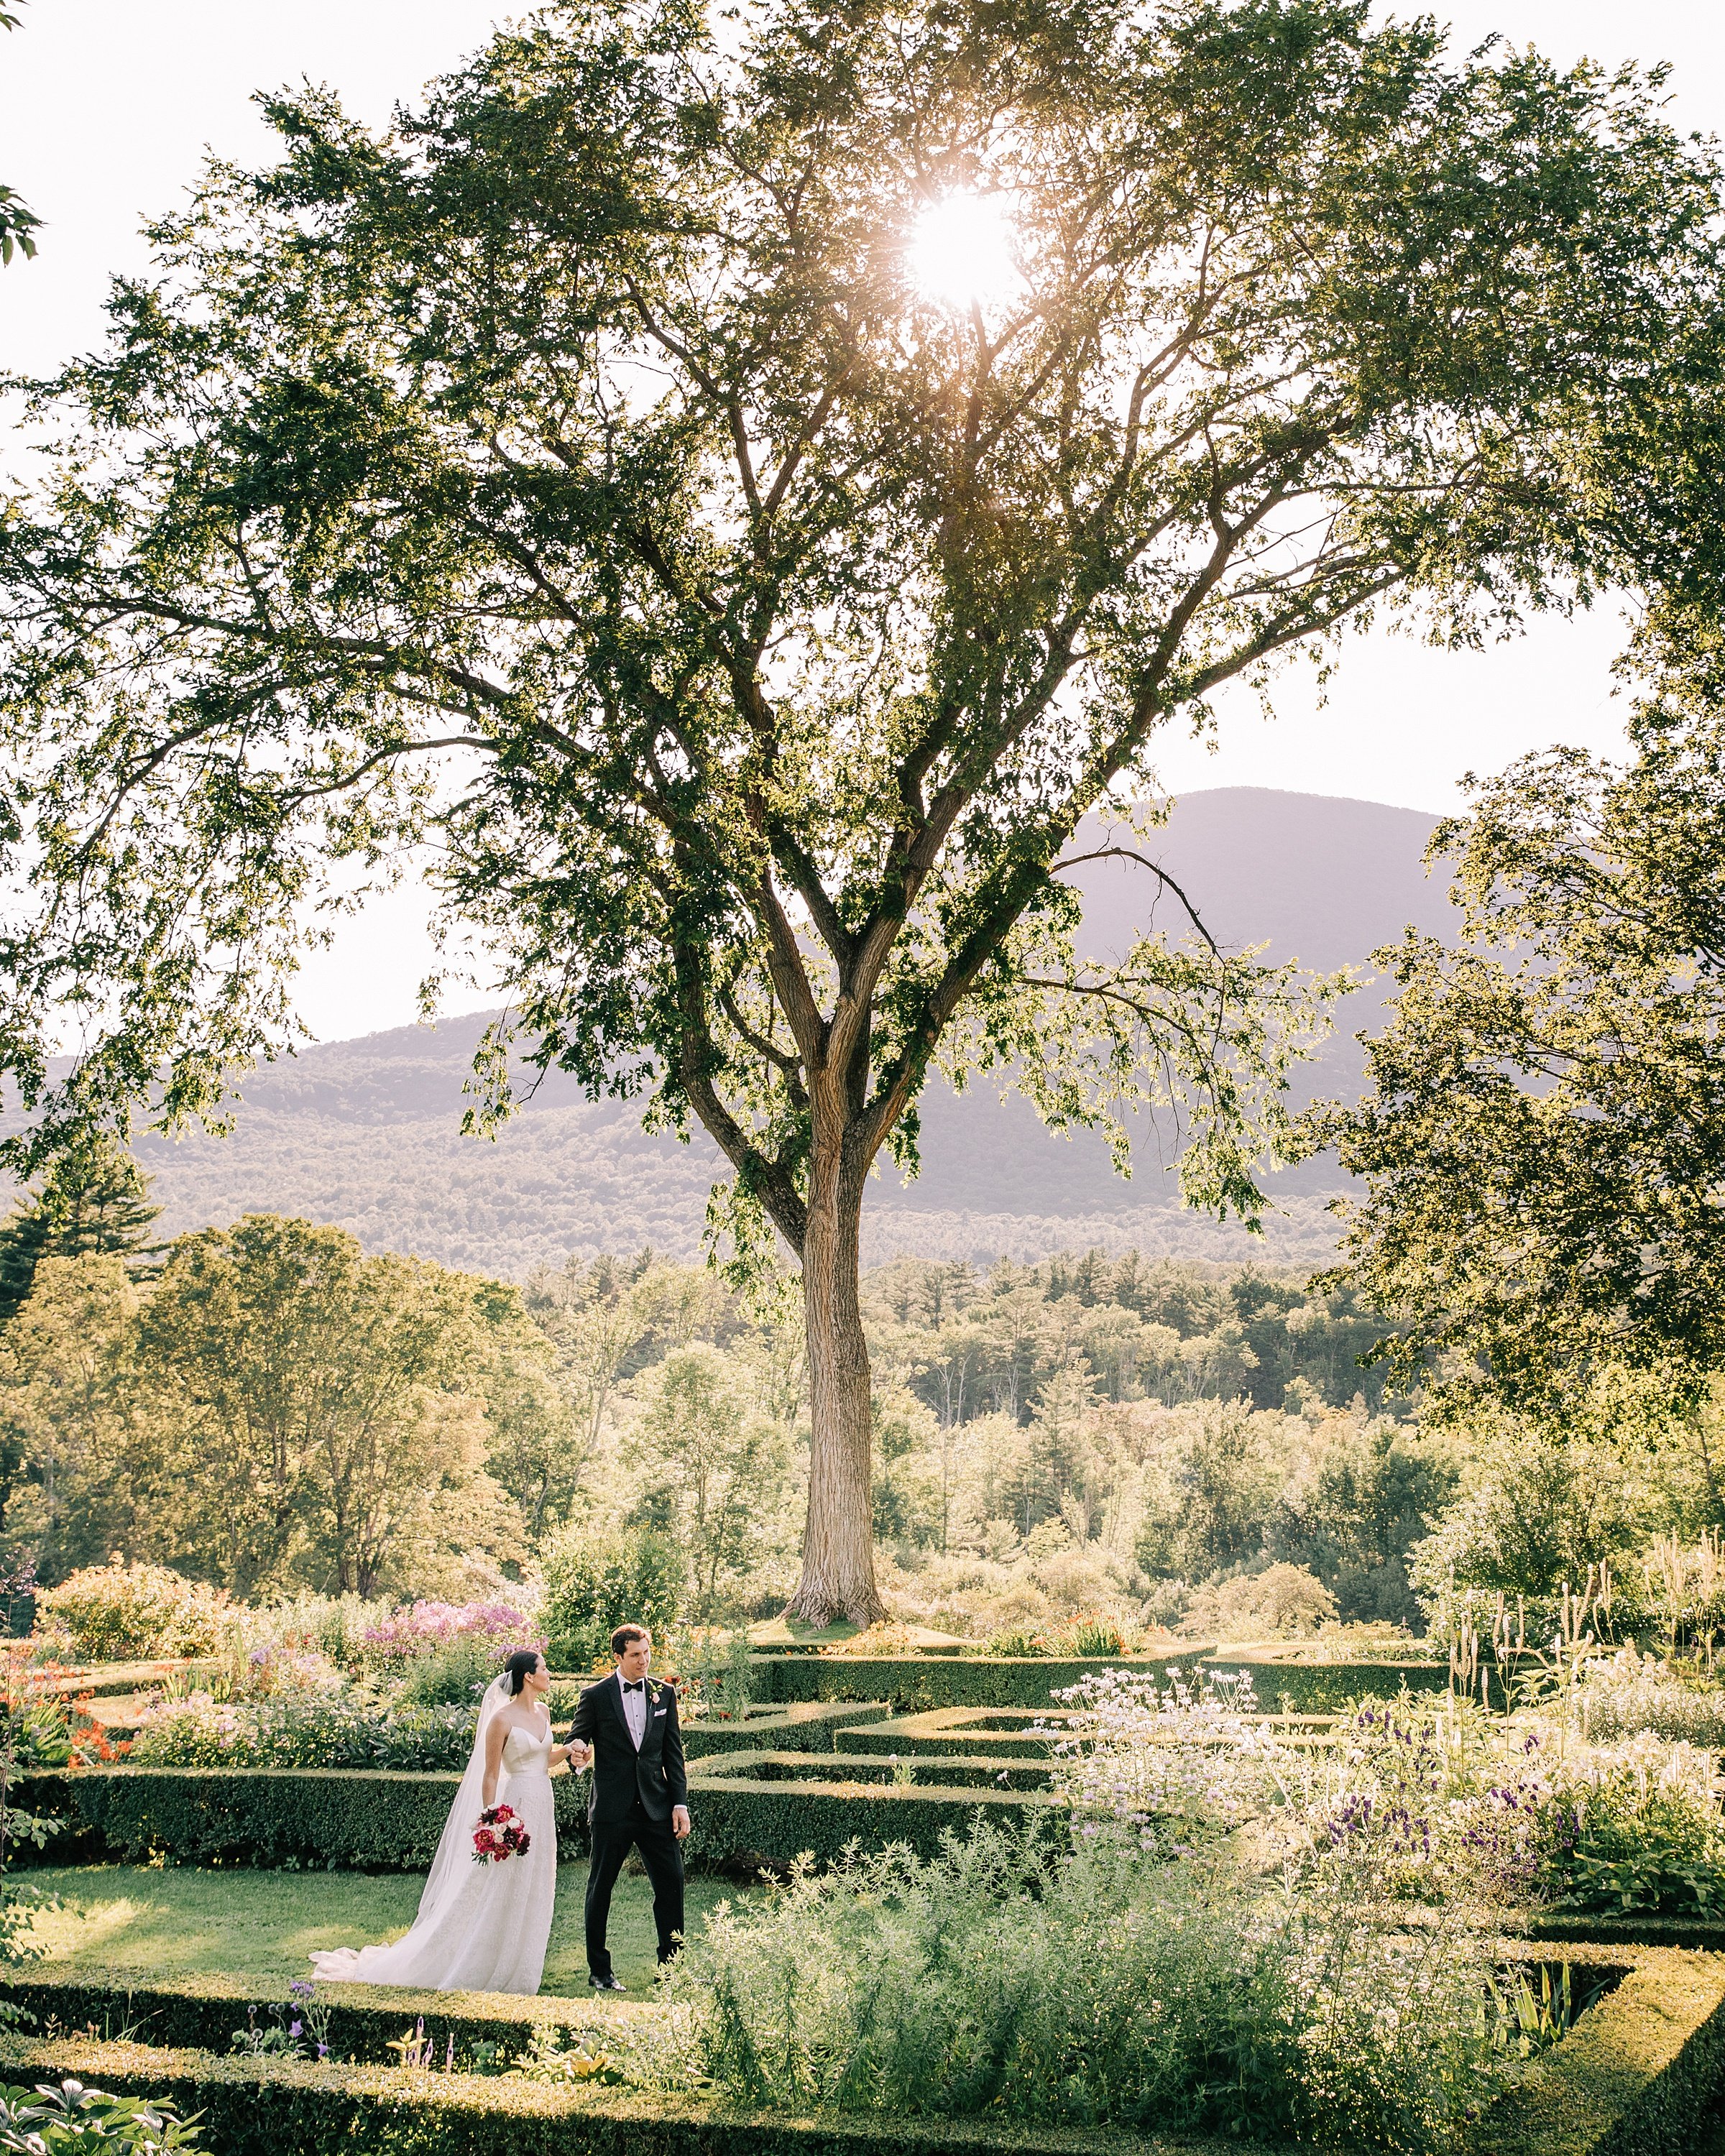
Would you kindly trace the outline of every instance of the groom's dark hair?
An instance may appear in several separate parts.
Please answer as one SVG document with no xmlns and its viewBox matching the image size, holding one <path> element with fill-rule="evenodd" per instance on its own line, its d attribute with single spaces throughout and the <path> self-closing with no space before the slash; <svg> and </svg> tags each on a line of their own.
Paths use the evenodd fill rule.
<svg viewBox="0 0 1725 2156">
<path fill-rule="evenodd" d="M 616 1629 L 611 1636 L 611 1645 L 614 1656 L 620 1659 L 632 1643 L 638 1640 L 651 1641 L 650 1630 L 643 1625 L 626 1624 Z"/>
</svg>

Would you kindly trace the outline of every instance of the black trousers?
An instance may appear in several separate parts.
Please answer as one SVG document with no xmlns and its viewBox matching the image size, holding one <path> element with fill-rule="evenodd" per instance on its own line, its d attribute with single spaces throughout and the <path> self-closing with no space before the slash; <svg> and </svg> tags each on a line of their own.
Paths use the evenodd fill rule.
<svg viewBox="0 0 1725 2156">
<path fill-rule="evenodd" d="M 613 1974 L 606 1932 L 614 1884 L 632 1847 L 639 1849 L 651 1883 L 660 1963 L 668 1962 L 678 1950 L 684 1929 L 685 1875 L 681 1849 L 669 1820 L 653 1820 L 637 1798 L 624 1820 L 592 1824 L 590 1871 L 585 1903 L 586 1949 L 590 1976 L 602 1980 Z"/>
</svg>

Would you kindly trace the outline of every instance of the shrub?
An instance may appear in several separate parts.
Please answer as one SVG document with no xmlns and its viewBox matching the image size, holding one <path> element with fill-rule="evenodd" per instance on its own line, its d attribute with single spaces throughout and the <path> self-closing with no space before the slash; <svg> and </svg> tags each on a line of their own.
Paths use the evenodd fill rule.
<svg viewBox="0 0 1725 2156">
<path fill-rule="evenodd" d="M 256 1702 L 218 1702 L 205 1692 L 185 1699 L 165 1701 L 147 1710 L 137 1726 L 130 1755 L 133 1764 L 155 1767 L 373 1768 L 401 1772 L 459 1771 L 470 1756 L 475 1723 L 474 1703 L 425 1707 L 400 1704 L 385 1710 L 350 1695 L 275 1697 Z"/>
<path fill-rule="evenodd" d="M 194 1657 L 210 1653 L 222 1643 L 228 1621 L 228 1596 L 160 1566 L 116 1562 L 106 1566 L 85 1568 L 37 1596 L 37 1627 L 45 1640 L 82 1661 Z"/>
<path fill-rule="evenodd" d="M 513 1604 L 498 1602 L 456 1604 L 422 1600 L 400 1608 L 365 1629 L 357 1640 L 359 1653 L 366 1666 L 383 1670 L 407 1667 L 439 1654 L 463 1650 L 489 1656 L 493 1671 L 513 1650 L 527 1646 L 543 1652 L 545 1643 L 531 1618 Z"/>
<path fill-rule="evenodd" d="M 455 1640 L 407 1663 L 393 1688 L 395 1698 L 404 1704 L 432 1707 L 473 1702 L 498 1671 L 511 1648 L 502 1648 L 484 1637 L 470 1635 Z M 516 1642 L 542 1647 L 542 1642 Z"/>
<path fill-rule="evenodd" d="M 1280 1562 L 1260 1571 L 1198 1589 L 1194 1594 L 1185 1621 L 1188 1626 L 1220 1638 L 1252 1638 L 1269 1634 L 1304 1635 L 1336 1620 L 1338 1608 L 1334 1595 L 1308 1568 Z"/>
<path fill-rule="evenodd" d="M 747 1634 L 738 1630 L 725 1635 L 709 1630 L 696 1630 L 677 1643 L 670 1659 L 680 1688 L 680 1714 L 685 1724 L 698 1720 L 738 1721 L 753 1697 L 752 1657 Z"/>
<path fill-rule="evenodd" d="M 986 1652 L 992 1656 L 1009 1659 L 1029 1659 L 1046 1656 L 1053 1651 L 1049 1636 L 1044 1630 L 1015 1625 L 990 1635 L 985 1643 Z"/>
<path fill-rule="evenodd" d="M 685 1578 L 683 1559 L 675 1543 L 651 1532 L 629 1532 L 609 1540 L 596 1540 L 574 1527 L 554 1541 L 543 1563 L 544 1594 L 540 1613 L 552 1661 L 557 1668 L 579 1671 L 608 1663 L 610 1635 L 623 1622 L 641 1623 L 660 1635 L 674 1623 L 682 1599 Z"/>
<path fill-rule="evenodd" d="M 688 2010 L 688 2065 L 729 2097 L 777 2109 L 988 2116 L 1046 2124 L 1183 2130 L 1411 2151 L 1449 2148 L 1493 2067 L 1484 2014 L 1490 1972 L 1461 1934 L 1420 1938 L 1337 1917 L 1345 1902 L 1313 1899 L 1295 1907 L 1220 1864 L 1144 1862 L 1132 1843 L 1101 1835 L 1055 1858 L 1029 1840 L 986 1829 L 925 1862 L 894 1850 L 820 1876 L 800 1865 L 783 1888 L 711 1916 L 667 1980 L 669 1994 Z"/>
<path fill-rule="evenodd" d="M 452 1773 L 318 1770 L 210 1771 L 129 1768 L 113 1773 L 31 1776 L 19 1789 L 19 1801 L 62 1817 L 64 1838 L 77 1858 L 105 1856 L 134 1864 L 166 1856 L 184 1862 L 254 1862 L 273 1866 L 424 1870 L 436 1850 L 457 1784 Z M 585 1819 L 582 1784 L 561 1776 L 552 1784 L 560 1841 L 581 1847 Z"/>
<path fill-rule="evenodd" d="M 150 2156 L 187 2147 L 197 2140 L 195 2127 L 181 2122 L 168 2107 L 150 2100 L 111 2095 L 69 2079 L 28 2089 L 0 2086 L 0 2148 L 23 2156 L 73 2156 L 85 2150 L 121 2149 L 132 2156 Z"/>
<path fill-rule="evenodd" d="M 1584 1666 L 1573 1703 L 1585 1734 L 1604 1741 L 1645 1731 L 1668 1740 L 1681 1740 L 1716 1749 L 1725 1748 L 1725 1686 L 1686 1681 L 1654 1659 L 1640 1657 L 1632 1647 L 1608 1660 L 1596 1660 Z"/>
<path fill-rule="evenodd" d="M 1725 1819 L 1722 1819 L 1712 1755 L 1680 1742 L 1665 1745 L 1645 1733 L 1620 1745 L 1583 1748 L 1561 1762 L 1561 1781 L 1548 1811 L 1544 1842 L 1547 1887 L 1562 1907 L 1677 1915 L 1725 1911 Z"/>
</svg>

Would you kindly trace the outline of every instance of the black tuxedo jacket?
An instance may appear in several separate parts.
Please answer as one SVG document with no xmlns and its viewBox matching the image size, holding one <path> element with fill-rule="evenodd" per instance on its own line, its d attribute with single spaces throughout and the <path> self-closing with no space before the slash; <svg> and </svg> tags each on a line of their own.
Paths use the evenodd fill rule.
<svg viewBox="0 0 1725 2156">
<path fill-rule="evenodd" d="M 583 1690 L 571 1727 L 570 1741 L 583 1740 L 593 1746 L 592 1792 L 588 1809 L 589 1822 L 598 1825 L 625 1820 L 637 1796 L 649 1819 L 668 1820 L 675 1806 L 688 1804 L 685 1762 L 678 1721 L 676 1695 L 671 1685 L 649 1676 L 646 1681 L 647 1720 L 639 1753 L 634 1748 L 624 1710 L 620 1678 L 615 1674 Z"/>
</svg>

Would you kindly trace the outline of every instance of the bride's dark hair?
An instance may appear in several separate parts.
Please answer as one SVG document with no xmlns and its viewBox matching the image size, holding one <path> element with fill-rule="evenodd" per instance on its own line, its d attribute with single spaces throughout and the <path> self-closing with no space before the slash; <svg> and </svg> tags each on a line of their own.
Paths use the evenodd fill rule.
<svg viewBox="0 0 1725 2156">
<path fill-rule="evenodd" d="M 526 1679 L 536 1667 L 542 1657 L 536 1650 L 520 1650 L 510 1654 L 504 1666 L 504 1672 L 509 1679 L 509 1692 L 511 1697 L 518 1697 L 523 1689 Z"/>
</svg>

